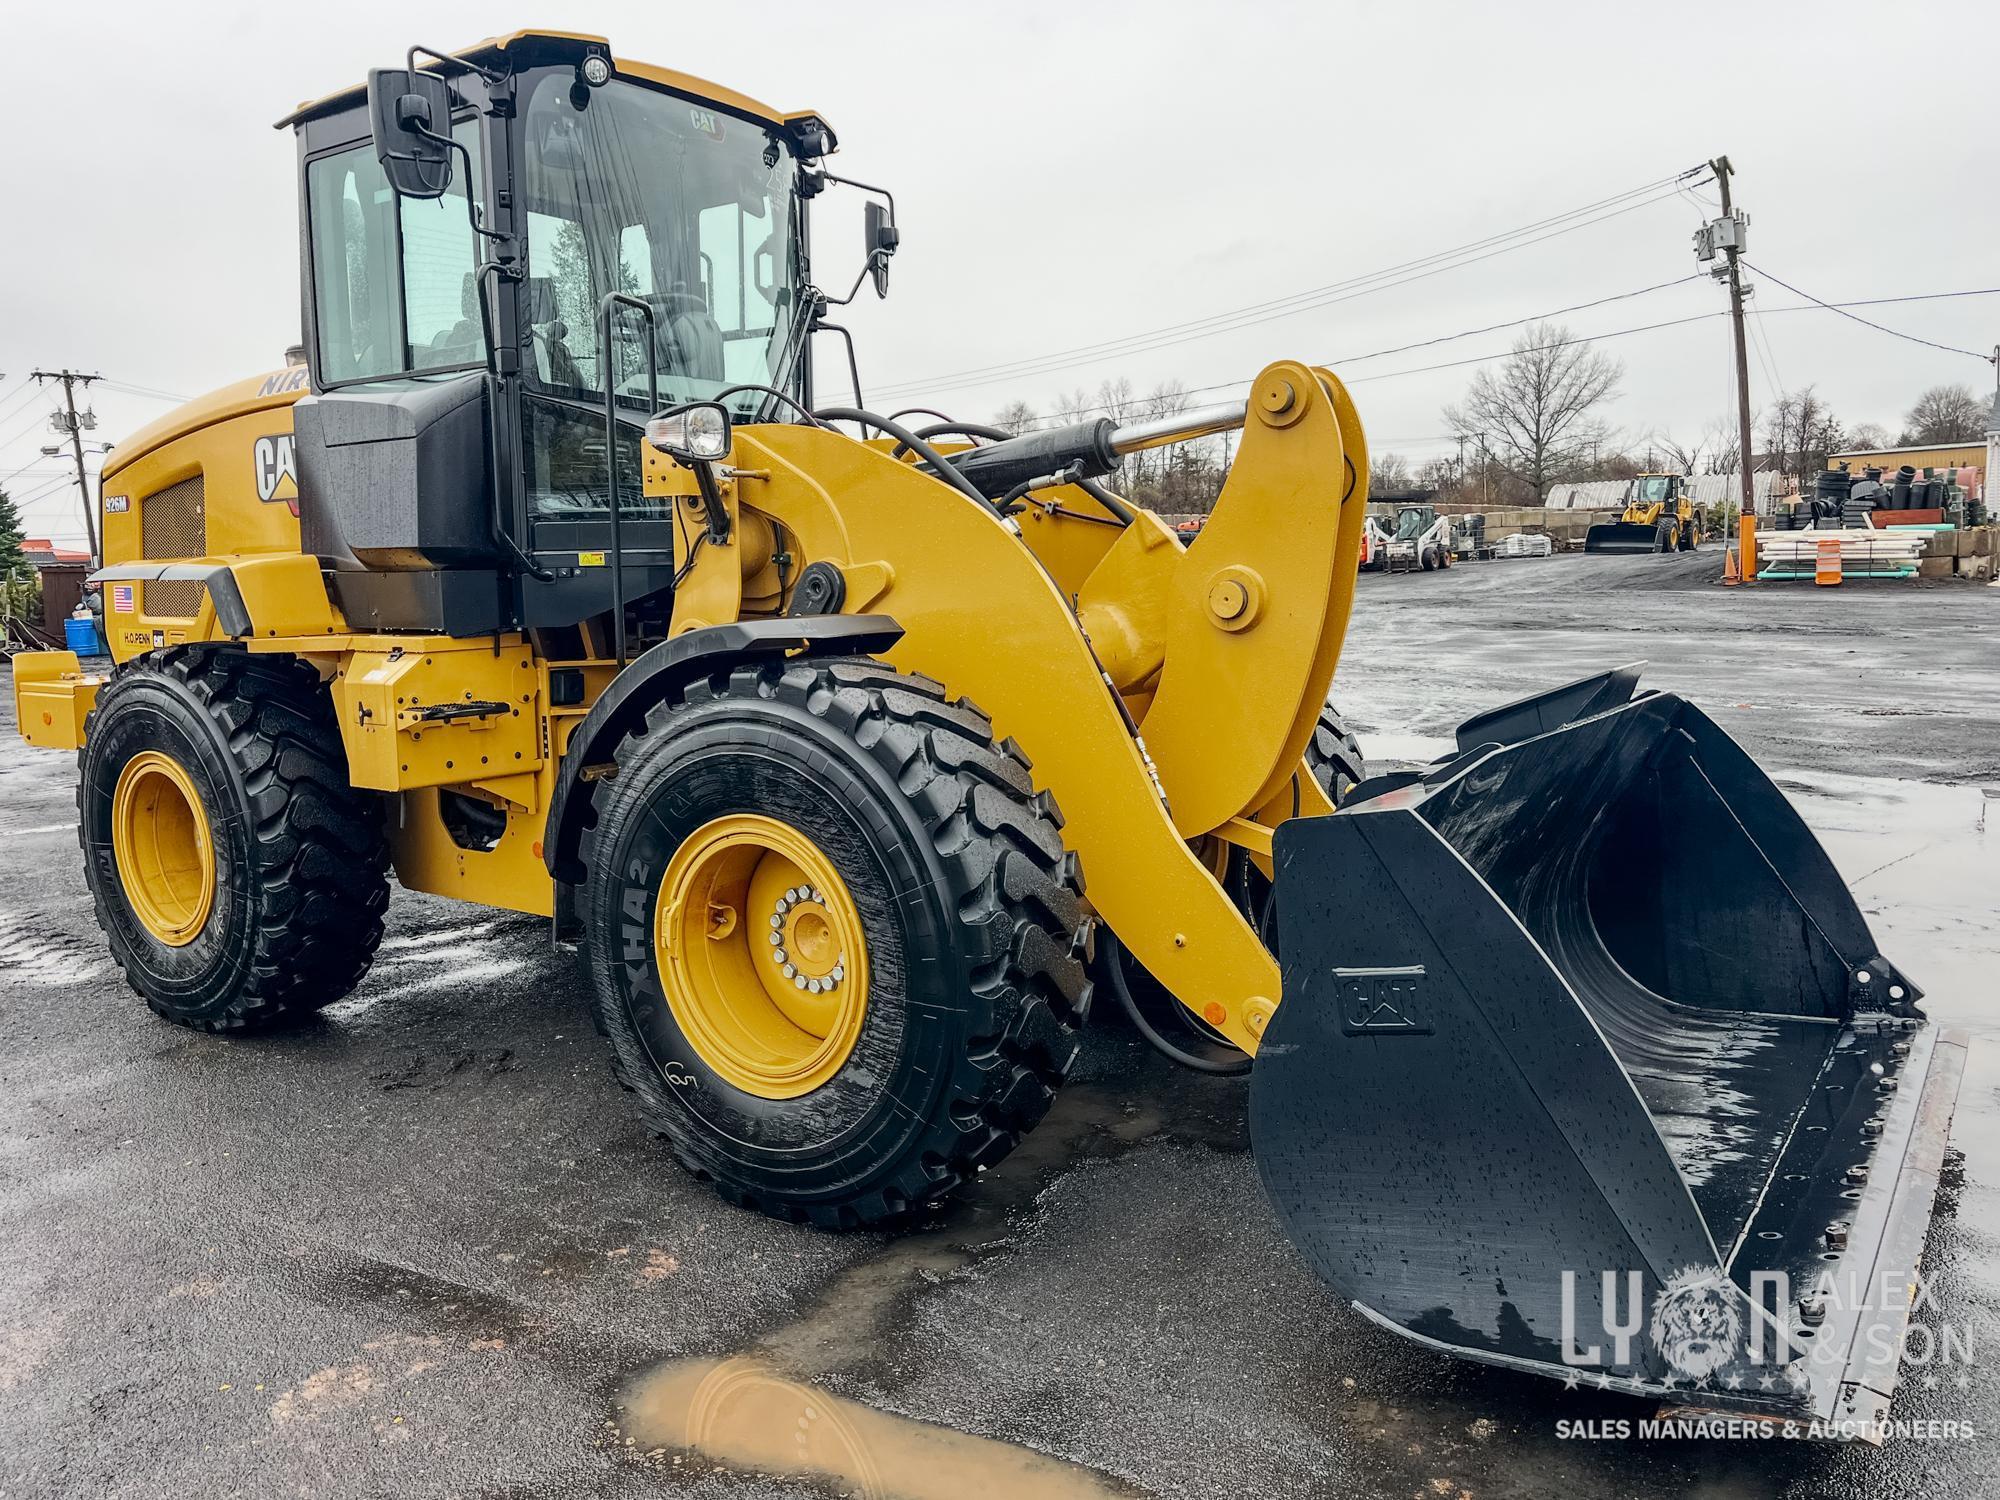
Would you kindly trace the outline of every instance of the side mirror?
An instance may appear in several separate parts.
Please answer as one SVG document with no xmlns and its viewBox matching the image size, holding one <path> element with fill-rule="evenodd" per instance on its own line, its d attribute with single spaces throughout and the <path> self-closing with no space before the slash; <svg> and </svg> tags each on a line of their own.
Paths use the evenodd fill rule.
<svg viewBox="0 0 2000 1500">
<path fill-rule="evenodd" d="M 888 286 L 888 260 L 899 244 L 899 234 L 886 205 L 871 200 L 865 206 L 865 249 L 868 267 L 878 298 L 886 298 Z"/>
<path fill-rule="evenodd" d="M 448 84 L 442 77 L 419 69 L 372 69 L 368 74 L 367 97 L 372 137 L 377 157 L 392 187 L 403 196 L 434 200 L 442 196 L 451 182 L 450 144 L 451 108 Z"/>
</svg>

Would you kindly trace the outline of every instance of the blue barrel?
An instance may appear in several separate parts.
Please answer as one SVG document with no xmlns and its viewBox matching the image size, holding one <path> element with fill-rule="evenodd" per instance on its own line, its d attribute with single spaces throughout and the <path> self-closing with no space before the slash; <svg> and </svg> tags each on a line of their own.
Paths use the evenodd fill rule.
<svg viewBox="0 0 2000 1500">
<path fill-rule="evenodd" d="M 65 620 L 65 634 L 67 647 L 79 657 L 92 657 L 104 655 L 104 651 L 95 618 L 80 619 L 72 617 Z"/>
</svg>

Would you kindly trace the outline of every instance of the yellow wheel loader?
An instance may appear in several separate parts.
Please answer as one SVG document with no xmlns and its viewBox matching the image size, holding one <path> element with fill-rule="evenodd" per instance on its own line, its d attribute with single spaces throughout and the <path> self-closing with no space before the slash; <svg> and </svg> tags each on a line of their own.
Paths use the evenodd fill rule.
<svg viewBox="0 0 2000 1500">
<path fill-rule="evenodd" d="M 616 1071 L 678 1157 L 742 1205 L 831 1228 L 902 1221 L 1005 1155 L 1050 1107 L 1101 984 L 1168 1055 L 1215 1073 L 1246 1073 L 1257 1161 L 1276 1213 L 1328 1283 L 1374 1319 L 1450 1354 L 1758 1414 L 1850 1413 L 1885 1403 L 1897 1363 L 1872 1353 L 1908 1314 L 1813 1291 L 1820 1272 L 1904 1283 L 1922 1246 L 1962 1049 L 1936 1035 L 1812 836 L 1769 780 L 1699 710 L 1619 669 L 1471 719 L 1439 764 L 1371 779 L 1327 700 L 1354 593 L 1370 463 L 1355 406 L 1330 370 L 1278 360 L 1234 400 L 1136 426 L 1097 420 L 1022 436 L 820 402 L 811 348 L 852 349 L 826 314 L 886 274 L 900 235 L 889 195 L 836 174 L 831 126 L 564 33 L 520 32 L 449 56 L 425 53 L 291 114 L 301 171 L 304 362 L 195 400 L 117 447 L 102 484 L 108 677 L 57 651 L 14 658 L 18 723 L 33 743 L 78 750 L 84 869 L 109 946 L 137 994 L 171 1022 L 231 1034 L 293 1021 L 352 989 L 379 942 L 389 883 L 543 916 L 579 948 Z M 1189 543 L 1114 488 L 1123 455 L 1229 429 L 1241 440 L 1210 521 Z M 866 195 L 864 259 L 843 296 L 815 280 L 837 260 L 807 234 L 814 199 L 837 189 Z M 1645 1308 L 1704 1339 L 1637 1335 Z"/>
<path fill-rule="evenodd" d="M 1586 535 L 1586 552 L 1632 553 L 1694 551 L 1702 539 L 1700 516 L 1682 474 L 1640 474 L 1628 483 L 1626 507 L 1617 520 L 1591 526 Z"/>
</svg>

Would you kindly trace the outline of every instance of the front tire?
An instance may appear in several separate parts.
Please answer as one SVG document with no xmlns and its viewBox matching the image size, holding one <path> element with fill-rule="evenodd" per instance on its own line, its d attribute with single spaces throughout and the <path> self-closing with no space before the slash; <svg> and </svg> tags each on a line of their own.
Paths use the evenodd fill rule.
<svg viewBox="0 0 2000 1500">
<path fill-rule="evenodd" d="M 616 752 L 617 776 L 600 785 L 585 859 L 593 875 L 584 894 L 594 1004 L 620 1079 L 682 1162 L 740 1205 L 833 1228 L 881 1223 L 936 1203 L 977 1170 L 998 1163 L 1046 1112 L 1074 1059 L 1090 996 L 1077 859 L 1064 850 L 1054 803 L 1032 789 L 1028 761 L 1011 741 L 996 743 L 984 714 L 931 682 L 864 659 L 745 666 L 694 685 L 681 701 L 660 704 Z M 773 992 L 767 969 L 787 962 L 825 990 Z M 784 873 L 776 901 L 759 887 L 773 858 Z"/>
<path fill-rule="evenodd" d="M 1366 767 L 1358 739 L 1330 697 L 1322 707 L 1304 757 L 1308 770 L 1337 807 L 1353 786 L 1366 779 Z"/>
<path fill-rule="evenodd" d="M 388 857 L 378 800 L 351 787 L 330 700 L 313 669 L 294 659 L 225 650 L 152 652 L 120 669 L 98 695 L 79 756 L 79 835 L 98 921 L 127 980 L 155 1012 L 174 1023 L 209 1032 L 248 1032 L 288 1024 L 348 994 L 366 972 L 382 934 Z"/>
</svg>

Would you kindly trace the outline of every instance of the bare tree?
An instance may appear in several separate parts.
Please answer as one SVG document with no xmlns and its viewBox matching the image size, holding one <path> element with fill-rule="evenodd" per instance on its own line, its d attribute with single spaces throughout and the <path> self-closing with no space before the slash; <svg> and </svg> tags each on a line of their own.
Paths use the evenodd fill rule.
<svg viewBox="0 0 2000 1500">
<path fill-rule="evenodd" d="M 1943 445 L 1976 442 L 1985 435 L 1988 406 L 1964 386 L 1938 385 L 1925 390 L 1905 416 L 1901 442 L 1902 446 Z"/>
<path fill-rule="evenodd" d="M 1725 475 L 1737 473 L 1742 460 L 1739 422 L 1734 416 L 1720 415 L 1709 420 L 1703 431 L 1702 442 L 1707 454 L 1708 473 Z"/>
<path fill-rule="evenodd" d="M 1066 394 L 1057 395 L 1050 403 L 1050 415 L 1059 423 L 1066 424 L 1083 420 L 1086 416 L 1096 414 L 1091 395 L 1080 387 Z"/>
<path fill-rule="evenodd" d="M 1689 476 L 1708 474 L 1733 474 L 1738 468 L 1740 444 L 1735 418 L 1718 415 L 1707 422 L 1697 437 L 1684 441 L 1663 430 L 1648 440 L 1672 467 Z"/>
<path fill-rule="evenodd" d="M 1369 489 L 1372 496 L 1406 493 L 1415 487 L 1415 480 L 1408 462 L 1401 456 L 1394 453 L 1383 453 L 1370 457 Z"/>
<path fill-rule="evenodd" d="M 1595 408 L 1614 397 L 1623 372 L 1618 361 L 1594 350 L 1587 340 L 1572 340 L 1562 325 L 1533 323 L 1516 339 L 1513 353 L 1497 371 L 1483 369 L 1475 377 L 1462 406 L 1448 407 L 1443 417 L 1454 432 L 1472 439 L 1482 435 L 1500 468 L 1530 489 L 1538 505 L 1551 482 L 1578 468 L 1605 439 L 1604 427 L 1591 419 Z"/>
<path fill-rule="evenodd" d="M 1845 435 L 1845 445 L 1856 449 L 1871 450 L 1882 450 L 1893 446 L 1893 441 L 1887 429 L 1880 423 L 1864 422 L 1848 430 Z"/>
<path fill-rule="evenodd" d="M 1424 461 L 1415 473 L 1415 487 L 1434 490 L 1442 498 L 1452 499 L 1463 498 L 1460 494 L 1463 478 L 1456 456 L 1443 456 Z M 1375 488 L 1374 464 L 1371 460 L 1371 491 Z"/>
<path fill-rule="evenodd" d="M 1107 415 L 1115 422 L 1123 424 L 1133 420 L 1138 414 L 1140 404 L 1129 379 L 1122 376 L 1113 379 L 1106 379 L 1100 382 L 1095 395 L 1095 414 Z"/>
<path fill-rule="evenodd" d="M 1016 399 L 1003 406 L 995 416 L 993 425 L 1014 435 L 1018 435 L 1030 429 L 1038 419 L 1035 410 L 1025 401 Z"/>
<path fill-rule="evenodd" d="M 1675 438 L 1670 432 L 1661 430 L 1651 440 L 1673 469 L 1684 474 L 1692 475 L 1704 472 L 1702 465 L 1707 455 L 1707 434 L 1690 441 L 1684 442 Z"/>
<path fill-rule="evenodd" d="M 1843 431 L 1837 418 L 1811 385 L 1799 391 L 1781 394 L 1764 415 L 1764 437 L 1767 454 L 1778 471 L 1793 476 L 1803 489 L 1813 475 L 1825 467 L 1828 455 L 1843 446 Z"/>
</svg>

